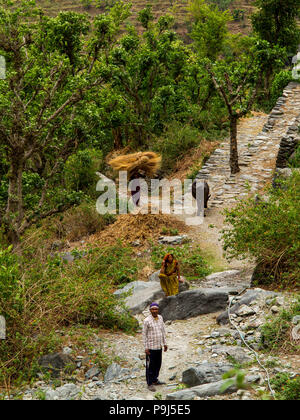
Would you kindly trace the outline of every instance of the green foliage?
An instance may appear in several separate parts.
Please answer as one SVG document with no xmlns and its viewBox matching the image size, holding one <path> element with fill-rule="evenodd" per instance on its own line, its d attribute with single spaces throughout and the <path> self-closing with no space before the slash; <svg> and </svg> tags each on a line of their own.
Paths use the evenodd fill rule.
<svg viewBox="0 0 300 420">
<path fill-rule="evenodd" d="M 156 151 L 162 154 L 162 170 L 167 172 L 171 170 L 175 165 L 177 160 L 181 158 L 185 153 L 198 145 L 201 141 L 199 130 L 195 128 L 188 125 L 184 125 L 177 123 L 179 122 L 174 121 L 167 126 L 164 134 L 153 143 L 152 148 Z"/>
<path fill-rule="evenodd" d="M 233 386 L 237 389 L 247 389 L 248 385 L 245 382 L 245 372 L 244 372 L 239 369 L 233 369 L 223 374 L 223 379 L 227 379 L 227 380 L 221 387 L 219 392 L 224 393 L 229 388 Z"/>
<path fill-rule="evenodd" d="M 257 203 L 252 199 L 240 203 L 232 210 L 225 211 L 226 221 L 231 227 L 223 230 L 224 248 L 229 259 L 234 258 L 242 259 L 251 256 L 261 268 L 262 275 L 260 280 L 261 284 L 275 283 L 282 286 L 299 286 L 299 272 L 300 268 L 299 257 L 300 243 L 299 238 L 300 210 L 298 197 L 300 193 L 300 174 L 295 173 L 285 183 L 285 187 L 270 190 L 269 202 L 261 201 Z"/>
<path fill-rule="evenodd" d="M 293 378 L 292 379 L 288 373 L 283 372 L 281 373 L 277 373 L 275 377 L 271 379 L 271 384 L 275 392 L 275 396 L 277 400 L 300 400 L 300 374 Z"/>
<path fill-rule="evenodd" d="M 208 0 L 207 2 L 215 5 L 221 10 L 223 11 L 228 9 L 228 7 L 232 4 L 234 0 Z"/>
<path fill-rule="evenodd" d="M 36 221 L 65 209 L 80 202 L 84 197 L 79 187 L 85 188 L 91 174 L 82 174 L 81 182 L 73 178 L 71 183 L 75 190 L 65 188 L 63 174 L 64 165 L 70 156 L 81 150 L 80 160 L 86 160 L 88 152 L 84 152 L 83 148 L 100 148 L 105 141 L 109 146 L 109 138 L 104 131 L 112 128 L 104 121 L 99 123 L 99 116 L 104 113 L 98 109 L 98 104 L 107 86 L 104 82 L 110 77 L 111 73 L 103 58 L 115 42 L 121 24 L 128 16 L 128 6 L 118 2 L 108 14 L 95 17 L 91 23 L 85 15 L 69 12 L 61 12 L 57 17 L 47 17 L 40 13 L 40 18 L 36 20 L 39 10 L 22 3 L 19 8 L 12 7 L 10 3 L 3 1 L 0 8 L 0 54 L 4 55 L 7 64 L 6 79 L 0 81 L 0 111 L 2 116 L 0 124 L 0 160 L 5 162 L 3 178 L 0 189 L 0 210 L 7 208 L 6 214 L 2 216 L 10 241 L 16 244 L 26 229 Z M 33 187 L 29 192 L 27 188 L 31 183 Z"/>
<path fill-rule="evenodd" d="M 8 312 L 4 310 L 3 305 L 0 305 L 0 312 L 6 319 L 10 316 L 16 311 L 20 310 L 22 306 L 22 289 L 21 285 L 19 281 L 21 274 L 17 256 L 12 253 L 12 246 L 10 246 L 6 249 L 0 249 L 0 302 L 10 302 L 10 307 Z"/>
<path fill-rule="evenodd" d="M 188 66 L 189 51 L 179 39 L 175 32 L 171 30 L 173 23 L 173 18 L 168 15 L 161 16 L 156 24 L 152 22 L 150 6 L 140 12 L 140 16 L 146 29 L 142 36 L 139 36 L 134 28 L 129 26 L 120 41 L 119 45 L 112 49 L 109 58 L 110 68 L 113 72 L 111 86 L 116 94 L 121 98 L 122 104 L 121 116 L 125 116 L 125 120 L 121 118 L 116 122 L 115 127 L 119 125 L 123 137 L 126 129 L 126 136 L 132 139 L 133 145 L 145 146 L 152 133 L 160 134 L 163 130 L 165 124 L 173 119 L 187 119 L 189 112 L 189 106 L 185 94 L 185 70 Z M 114 109 L 119 105 L 115 100 Z"/>
<path fill-rule="evenodd" d="M 180 248 L 161 245 L 153 246 L 152 249 L 151 257 L 156 269 L 161 268 L 161 264 L 164 256 L 168 253 L 173 253 L 175 258 L 179 262 L 180 272 L 183 276 L 189 279 L 197 279 L 202 278 L 208 275 L 212 271 L 208 264 L 205 260 L 202 255 L 201 249 L 198 247 L 193 248 L 187 244 L 183 244 Z"/>
<path fill-rule="evenodd" d="M 194 22 L 190 36 L 195 42 L 195 47 L 199 56 L 203 58 L 207 57 L 212 60 L 216 59 L 218 55 L 222 50 L 227 33 L 227 23 L 231 20 L 231 16 L 228 11 L 220 12 L 217 7 L 210 6 L 203 0 L 191 0 L 188 5 L 188 9 L 194 20 Z"/>
<path fill-rule="evenodd" d="M 280 0 L 256 0 L 255 4 L 258 9 L 251 17 L 254 31 L 260 35 L 261 39 L 266 40 L 273 45 L 277 45 L 287 48 L 288 52 L 295 53 L 300 40 L 300 31 L 297 25 L 296 19 L 299 15 L 300 5 L 298 0 L 287 0 L 283 2 Z"/>
<path fill-rule="evenodd" d="M 285 88 L 292 80 L 292 76 L 290 71 L 288 70 L 282 70 L 276 73 L 272 83 L 270 91 L 271 97 L 271 102 L 270 106 L 273 107 L 276 103 L 278 99 L 282 94 L 282 93 Z"/>
<path fill-rule="evenodd" d="M 138 14 L 138 20 L 142 25 L 145 29 L 148 29 L 150 23 L 153 21 L 154 17 L 152 13 L 152 7 L 149 5 L 147 5 L 146 8 L 142 9 Z"/>
<path fill-rule="evenodd" d="M 125 280 L 132 280 L 137 269 L 132 260 L 130 250 L 122 247 L 115 246 L 109 249 L 91 249 L 85 257 L 77 253 L 77 257 L 72 264 L 65 263 L 58 255 L 48 258 L 47 262 L 35 260 L 30 257 L 19 257 L 11 253 L 11 249 L 0 251 L 0 303 L 1 313 L 6 317 L 7 325 L 7 339 L 0 342 L 0 384 L 6 381 L 29 379 L 37 373 L 36 359 L 43 353 L 57 351 L 60 341 L 54 331 L 65 325 L 85 324 L 89 323 L 103 328 L 116 329 L 122 329 L 129 332 L 135 330 L 138 322 L 123 308 L 122 299 L 116 297 L 112 292 L 119 283 Z"/>
<path fill-rule="evenodd" d="M 245 10 L 241 9 L 234 9 L 232 13 L 233 16 L 233 20 L 236 21 L 240 21 L 245 19 Z"/>
<path fill-rule="evenodd" d="M 290 331 L 292 327 L 291 321 L 293 317 L 300 314 L 300 297 L 298 294 L 297 301 L 288 309 L 283 309 L 277 316 L 270 319 L 267 323 L 262 326 L 261 331 L 261 347 L 267 351 L 279 351 L 283 349 L 286 351 L 295 347 L 290 340 Z"/>
<path fill-rule="evenodd" d="M 95 195 L 96 188 L 96 184 L 98 179 L 95 173 L 97 171 L 101 171 L 103 163 L 103 155 L 102 151 L 97 150 L 93 149 L 86 149 L 78 151 L 76 154 L 70 156 L 66 162 L 64 169 L 65 183 L 68 190 L 81 191 L 88 191 L 90 196 Z"/>
</svg>

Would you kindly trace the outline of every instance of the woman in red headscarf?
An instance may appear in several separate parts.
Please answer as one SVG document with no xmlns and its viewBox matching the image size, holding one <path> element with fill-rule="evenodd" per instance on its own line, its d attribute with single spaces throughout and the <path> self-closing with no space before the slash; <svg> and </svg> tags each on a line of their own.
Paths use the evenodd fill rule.
<svg viewBox="0 0 300 420">
<path fill-rule="evenodd" d="M 171 253 L 165 255 L 162 263 L 161 270 L 159 275 L 160 281 L 161 286 L 166 296 L 178 295 L 179 291 L 179 282 L 184 282 L 180 277 L 179 266 L 178 262 Z"/>
</svg>

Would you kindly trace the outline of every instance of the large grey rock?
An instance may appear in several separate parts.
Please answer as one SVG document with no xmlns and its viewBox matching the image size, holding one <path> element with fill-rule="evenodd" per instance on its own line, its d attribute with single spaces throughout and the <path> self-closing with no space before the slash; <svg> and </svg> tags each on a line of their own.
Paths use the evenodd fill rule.
<svg viewBox="0 0 300 420">
<path fill-rule="evenodd" d="M 112 363 L 107 369 L 105 374 L 104 381 L 106 383 L 120 378 L 125 375 L 128 375 L 130 372 L 130 370 L 126 368 L 122 368 L 121 366 L 116 363 Z"/>
<path fill-rule="evenodd" d="M 161 288 L 160 283 L 152 281 L 153 282 L 147 282 L 137 281 L 128 284 L 122 289 L 114 293 L 120 295 L 131 290 L 132 294 L 124 299 L 125 305 L 132 314 L 136 314 L 140 313 L 152 302 L 163 298 L 165 295 Z"/>
<path fill-rule="evenodd" d="M 202 314 L 206 314 L 220 311 L 226 308 L 228 300 L 228 293 L 215 289 L 193 289 L 178 294 L 178 295 L 165 298 L 160 302 L 160 313 L 165 321 L 170 320 L 179 320 L 194 317 Z"/>
<path fill-rule="evenodd" d="M 236 392 L 237 390 L 236 386 L 232 385 L 223 392 L 221 392 L 221 388 L 227 380 L 222 380 L 215 382 L 201 385 L 197 386 L 187 389 L 175 392 L 167 395 L 166 398 L 168 400 L 192 400 L 196 397 L 203 397 L 201 398 L 224 394 Z"/>
<path fill-rule="evenodd" d="M 150 305 L 154 301 L 162 299 L 166 296 L 161 288 L 159 278 L 158 280 L 145 282 L 146 281 L 137 281 L 129 283 L 123 288 L 114 292 L 115 295 L 120 296 L 125 293 L 131 292 L 130 296 L 125 298 L 125 305 L 132 314 L 136 314 L 140 313 Z M 189 289 L 189 284 L 186 280 L 184 283 L 179 283 L 179 293 L 183 292 Z"/>
<path fill-rule="evenodd" d="M 186 235 L 178 235 L 174 236 L 163 236 L 159 237 L 158 241 L 160 244 L 175 245 L 180 244 L 188 239 L 188 236 Z"/>
<path fill-rule="evenodd" d="M 216 382 L 222 379 L 222 376 L 234 367 L 232 365 L 220 364 L 205 363 L 196 367 L 192 367 L 184 371 L 182 375 L 182 382 L 190 387 L 195 387 L 193 386 L 201 385 L 207 383 Z"/>
<path fill-rule="evenodd" d="M 52 353 L 54 354 L 43 355 L 38 361 L 40 367 L 46 370 L 51 372 L 52 376 L 57 377 L 62 372 L 70 374 L 76 369 L 76 364 L 74 360 L 69 355 L 62 353 Z"/>
<path fill-rule="evenodd" d="M 79 395 L 81 391 L 80 390 L 75 384 L 69 383 L 57 388 L 54 390 L 50 388 L 47 388 L 45 392 L 45 399 L 48 400 L 72 400 L 76 399 Z"/>
<path fill-rule="evenodd" d="M 210 281 L 212 280 L 217 281 L 226 279 L 229 277 L 235 276 L 241 272 L 238 270 L 226 270 L 228 271 L 219 272 L 211 274 L 205 277 L 206 280 Z"/>
</svg>

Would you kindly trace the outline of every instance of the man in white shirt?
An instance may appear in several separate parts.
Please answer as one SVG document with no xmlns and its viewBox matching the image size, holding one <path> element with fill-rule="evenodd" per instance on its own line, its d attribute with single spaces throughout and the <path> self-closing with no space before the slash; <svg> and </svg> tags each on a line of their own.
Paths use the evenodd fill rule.
<svg viewBox="0 0 300 420">
<path fill-rule="evenodd" d="M 159 372 L 161 367 L 162 359 L 162 347 L 166 353 L 168 348 L 166 342 L 166 333 L 164 324 L 162 316 L 158 314 L 159 310 L 158 304 L 154 302 L 150 306 L 150 310 L 151 314 L 144 320 L 142 333 L 146 356 L 146 378 L 148 386 L 148 389 L 155 392 L 156 390 L 155 385 L 160 385 L 164 383 L 158 380 Z"/>
</svg>

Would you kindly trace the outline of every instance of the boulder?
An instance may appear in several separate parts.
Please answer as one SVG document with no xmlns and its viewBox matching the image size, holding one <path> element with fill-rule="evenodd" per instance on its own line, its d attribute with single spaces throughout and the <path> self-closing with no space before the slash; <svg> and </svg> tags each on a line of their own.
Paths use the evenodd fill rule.
<svg viewBox="0 0 300 420">
<path fill-rule="evenodd" d="M 77 367 L 75 362 L 69 355 L 62 353 L 52 353 L 54 354 L 43 355 L 38 361 L 38 363 L 41 368 L 51 372 L 52 376 L 57 377 L 62 372 L 69 374 L 73 372 Z"/>
<path fill-rule="evenodd" d="M 228 293 L 215 289 L 193 289 L 178 294 L 178 295 L 165 298 L 160 302 L 160 313 L 163 317 L 164 321 L 173 320 L 180 320 L 198 316 L 198 315 L 211 313 L 220 311 L 226 308 L 228 301 Z"/>
<path fill-rule="evenodd" d="M 129 283 L 121 289 L 114 292 L 115 295 L 120 296 L 125 293 L 131 292 L 131 295 L 125 298 L 125 305 L 132 314 L 137 314 L 142 312 L 146 309 L 148 305 L 154 301 L 162 299 L 166 296 L 161 288 L 160 283 L 158 276 L 159 271 L 154 273 L 149 277 L 153 279 L 157 277 L 158 280 L 154 280 L 146 282 L 144 281 L 137 281 Z M 189 289 L 189 284 L 186 280 L 185 282 L 179 284 L 179 293 L 183 292 Z"/>
<path fill-rule="evenodd" d="M 183 242 L 188 240 L 188 236 L 186 235 L 177 235 L 175 236 L 163 236 L 159 237 L 158 242 L 158 243 L 162 244 L 173 245 L 177 245 L 183 243 Z"/>
<path fill-rule="evenodd" d="M 195 386 L 218 381 L 221 380 L 223 375 L 230 370 L 233 369 L 233 365 L 205 363 L 196 367 L 192 367 L 184 371 L 182 375 L 182 382 L 190 387 L 194 387 Z"/>
<path fill-rule="evenodd" d="M 79 395 L 81 391 L 80 390 L 76 385 L 72 383 L 69 383 L 62 386 L 55 389 L 55 390 L 51 388 L 47 388 L 45 392 L 45 399 L 48 400 L 72 400 L 76 399 Z"/>
<path fill-rule="evenodd" d="M 116 363 L 112 363 L 107 369 L 105 374 L 104 381 L 106 383 L 114 380 L 119 379 L 125 375 L 128 375 L 130 372 L 130 370 L 126 368 L 122 368 L 121 366 Z"/>
<path fill-rule="evenodd" d="M 125 305 L 132 314 L 137 314 L 143 312 L 144 309 L 154 301 L 161 299 L 165 296 L 164 292 L 161 288 L 160 283 L 154 281 L 150 282 L 136 281 L 128 284 L 122 289 L 115 292 L 116 295 L 121 295 L 127 292 L 132 291 L 131 295 L 125 298 Z"/>
<path fill-rule="evenodd" d="M 196 397 L 201 397 L 201 398 L 228 393 L 232 393 L 238 391 L 235 385 L 231 386 L 221 393 L 222 386 L 228 381 L 226 380 L 221 380 L 216 382 L 210 383 L 197 386 L 187 389 L 178 391 L 167 395 L 166 398 L 168 400 L 192 400 Z"/>
</svg>

